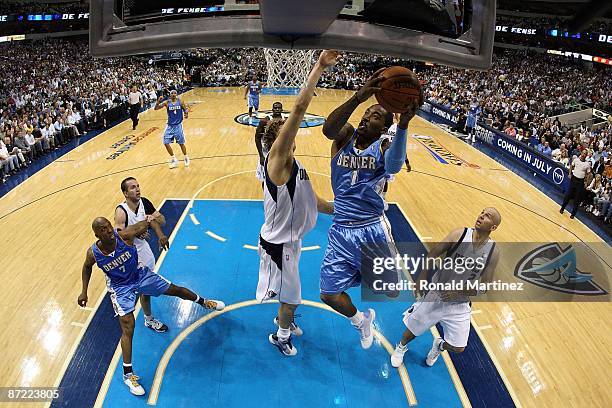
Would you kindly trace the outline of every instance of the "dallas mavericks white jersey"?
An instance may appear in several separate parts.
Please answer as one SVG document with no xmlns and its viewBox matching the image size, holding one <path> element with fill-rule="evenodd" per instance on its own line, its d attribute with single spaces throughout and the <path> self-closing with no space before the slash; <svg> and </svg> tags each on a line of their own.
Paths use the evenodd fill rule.
<svg viewBox="0 0 612 408">
<path fill-rule="evenodd" d="M 475 260 L 481 260 L 482 268 L 476 267 L 470 270 L 466 270 L 462 273 L 456 269 L 443 269 L 436 272 L 432 278 L 432 282 L 471 281 L 479 280 L 483 272 L 489 263 L 491 257 L 495 246 L 495 241 L 490 239 L 478 248 L 474 248 L 473 243 L 473 238 L 474 228 L 465 228 L 460 240 L 448 251 L 446 257 L 450 258 L 454 258 L 454 262 L 458 265 L 457 259 L 462 258 Z M 469 302 L 467 295 L 464 299 L 457 300 L 460 302 Z"/>
<path fill-rule="evenodd" d="M 264 167 L 265 176 L 264 195 L 264 208 L 265 220 L 260 232 L 261 237 L 268 242 L 277 244 L 294 242 L 299 240 L 315 226 L 318 214 L 316 197 L 311 185 L 306 169 L 295 158 L 290 178 L 285 185 L 279 186 L 274 185 L 267 173 L 267 158 Z"/>
<path fill-rule="evenodd" d="M 134 246 L 136 247 L 138 255 L 138 263 L 139 267 L 147 266 L 152 271 L 154 271 L 155 265 L 155 258 L 151 249 L 147 241 L 139 238 L 134 238 Z M 138 203 L 136 212 L 133 212 L 129 207 L 126 202 L 120 203 L 118 206 L 124 210 L 126 214 L 127 226 L 135 224 L 146 219 L 145 206 L 141 198 Z"/>
<path fill-rule="evenodd" d="M 387 141 L 392 142 L 396 134 L 398 125 L 396 124 L 398 123 L 395 123 L 390 126 L 385 134 L 381 135 L 380 139 L 384 141 L 385 140 L 389 140 Z"/>
</svg>

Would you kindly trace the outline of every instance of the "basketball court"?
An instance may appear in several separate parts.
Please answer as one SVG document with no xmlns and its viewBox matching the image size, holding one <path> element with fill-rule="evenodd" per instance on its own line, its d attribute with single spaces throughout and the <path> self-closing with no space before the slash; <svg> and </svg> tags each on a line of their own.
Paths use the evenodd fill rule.
<svg viewBox="0 0 612 408">
<path fill-rule="evenodd" d="M 4 273 L 0 341 L 4 355 L 0 373 L 4 386 L 39 387 L 62 386 L 63 398 L 52 403 L 32 403 L 27 406 L 193 406 L 244 407 L 268 405 L 295 407 L 370 407 L 375 406 L 472 407 L 609 407 L 612 403 L 610 369 L 611 328 L 609 294 L 589 302 L 473 302 L 469 345 L 463 355 L 451 356 L 444 352 L 440 361 L 431 369 L 423 363 L 437 329 L 411 342 L 403 366 L 395 370 L 388 360 L 403 330 L 402 315 L 409 302 L 361 302 L 359 289 L 350 292 L 359 308 L 372 307 L 377 311 L 375 342 L 370 350 L 362 350 L 356 333 L 347 320 L 319 301 L 319 270 L 332 217 L 320 215 L 316 228 L 304 238 L 300 268 L 304 303 L 297 311 L 304 336 L 294 339 L 300 354 L 287 359 L 268 343 L 277 304 L 261 304 L 255 298 L 259 260 L 256 248 L 263 217 L 261 183 L 254 177 L 258 157 L 254 139 L 255 123 L 249 122 L 243 88 L 195 88 L 180 96 L 191 109 L 183 124 L 192 165 L 169 170 L 161 140 L 166 121 L 164 110 L 141 112 L 139 128 L 133 132 L 129 119 L 93 138 L 46 166 L 0 199 L 3 244 L 0 252 Z M 453 228 L 471 226 L 483 207 L 497 207 L 504 221 L 492 237 L 498 242 L 548 243 L 566 242 L 601 248 L 604 241 L 579 221 L 558 213 L 558 204 L 497 161 L 417 115 L 409 124 L 408 152 L 413 171 L 402 170 L 388 188 L 389 216 L 395 241 L 427 246 L 442 239 Z M 147 392 L 142 398 L 129 394 L 121 378 L 120 330 L 112 311 L 102 272 L 95 267 L 89 287 L 89 307 L 77 306 L 85 250 L 95 241 L 90 222 L 100 215 L 112 220 L 116 205 L 124 199 L 119 182 L 129 176 L 137 178 L 143 194 L 166 216 L 170 250 L 157 255 L 157 270 L 174 283 L 191 288 L 204 296 L 225 300 L 226 310 L 209 313 L 189 302 L 166 297 L 152 299 L 154 313 L 170 327 L 167 333 L 157 334 L 143 327 L 143 313 L 137 309 L 133 362 Z M 296 141 L 296 156 L 308 170 L 314 190 L 325 199 L 333 200 L 330 182 L 330 143 L 321 132 L 325 117 L 354 93 L 348 91 L 318 89 Z M 290 112 L 296 97 L 272 91 L 260 97 L 260 111 L 269 110 L 277 100 Z M 609 276 L 612 252 L 599 253 L 605 276 Z M 349 122 L 357 124 L 373 98 L 355 111 Z M 461 63 L 476 65 L 487 59 L 485 51 L 474 60 L 467 54 Z M 510 277 L 515 264 L 500 265 Z"/>
</svg>

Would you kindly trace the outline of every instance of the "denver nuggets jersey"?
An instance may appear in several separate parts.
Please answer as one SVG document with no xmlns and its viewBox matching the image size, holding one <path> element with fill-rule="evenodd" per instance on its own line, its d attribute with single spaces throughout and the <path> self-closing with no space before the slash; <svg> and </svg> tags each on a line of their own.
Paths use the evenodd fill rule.
<svg viewBox="0 0 612 408">
<path fill-rule="evenodd" d="M 172 102 L 171 100 L 168 100 L 167 108 L 168 120 L 167 124 L 174 126 L 181 124 L 183 120 L 183 110 L 181 104 L 180 99 L 177 98 L 176 102 Z"/>
<path fill-rule="evenodd" d="M 258 96 L 261 90 L 261 86 L 259 82 L 254 82 L 250 81 L 248 86 L 249 88 L 249 95 L 252 96 Z"/>
<path fill-rule="evenodd" d="M 264 167 L 265 171 L 264 208 L 265 220 L 260 232 L 261 237 L 268 242 L 278 244 L 294 242 L 300 240 L 315 226 L 318 214 L 316 197 L 311 185 L 306 169 L 294 158 L 292 173 L 287 183 L 281 186 L 277 186 L 269 179 L 267 171 L 267 158 Z"/>
<path fill-rule="evenodd" d="M 136 247 L 128 245 L 121 239 L 116 231 L 114 231 L 116 246 L 114 251 L 108 255 L 104 255 L 98 247 L 96 243 L 93 244 L 92 249 L 98 267 L 106 274 L 108 285 L 112 287 L 134 284 L 138 281 L 138 256 Z"/>
<path fill-rule="evenodd" d="M 332 187 L 335 195 L 334 204 L 334 222 L 343 224 L 368 221 L 383 215 L 384 211 L 384 203 L 382 192 L 387 174 L 384 167 L 384 160 L 380 138 L 363 151 L 358 151 L 355 147 L 356 131 L 349 141 L 331 160 L 331 171 Z"/>
<path fill-rule="evenodd" d="M 146 240 L 138 238 L 134 238 L 134 246 L 136 247 L 139 259 L 139 266 L 146 266 L 153 270 L 155 269 L 155 258 L 150 246 Z M 146 219 L 146 215 L 145 205 L 142 198 L 138 202 L 136 213 L 131 210 L 126 202 L 122 202 L 117 206 L 122 208 L 126 215 L 126 223 L 125 227 L 135 224 Z"/>
<path fill-rule="evenodd" d="M 490 239 L 478 248 L 473 248 L 473 238 L 474 228 L 465 228 L 460 240 L 449 250 L 446 256 L 454 259 L 455 265 L 459 265 L 458 258 L 469 259 L 476 261 L 479 260 L 484 267 L 477 267 L 463 271 L 456 269 L 443 269 L 436 272 L 433 277 L 432 282 L 471 281 L 479 280 L 484 270 L 489 263 L 491 257 L 495 246 L 495 241 Z M 466 302 L 470 300 L 467 296 L 463 299 L 457 300 Z"/>
</svg>

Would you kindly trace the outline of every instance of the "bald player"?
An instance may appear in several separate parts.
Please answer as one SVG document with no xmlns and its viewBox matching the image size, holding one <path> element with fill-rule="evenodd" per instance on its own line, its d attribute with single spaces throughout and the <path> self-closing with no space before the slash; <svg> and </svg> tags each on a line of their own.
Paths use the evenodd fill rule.
<svg viewBox="0 0 612 408">
<path fill-rule="evenodd" d="M 442 351 L 446 350 L 456 353 L 461 353 L 467 345 L 470 329 L 471 303 L 469 297 L 484 293 L 472 288 L 459 291 L 445 291 L 431 290 L 414 304 L 405 312 L 403 321 L 406 327 L 402 338 L 391 357 L 392 367 L 399 367 L 403 362 L 404 355 L 407 350 L 407 343 L 428 330 L 439 322 L 443 328 L 444 338 L 435 338 L 425 361 L 428 366 L 433 366 Z M 497 229 L 501 222 L 501 216 L 497 209 L 490 207 L 484 209 L 478 217 L 473 228 L 459 228 L 454 230 L 429 252 L 427 258 L 434 259 L 444 256 L 446 261 L 453 259 L 453 268 L 440 268 L 432 276 L 431 283 L 438 283 L 468 281 L 491 282 L 499 257 L 499 252 L 489 234 Z M 424 269 L 420 278 L 429 282 L 429 270 Z M 458 267 L 466 264 L 467 259 L 473 259 L 474 268 Z M 445 261 L 442 265 L 449 265 Z"/>
<path fill-rule="evenodd" d="M 157 296 L 162 295 L 175 296 L 198 304 L 206 309 L 221 310 L 225 307 L 224 303 L 218 300 L 210 300 L 202 298 L 186 288 L 173 285 L 170 281 L 155 273 L 146 266 L 139 266 L 137 248 L 133 245 L 136 238 L 147 232 L 151 222 L 156 222 L 154 216 L 148 215 L 145 220 L 136 223 L 121 230 L 114 230 L 109 220 L 103 217 L 97 217 L 91 225 L 97 240 L 86 252 L 86 257 L 82 270 L 82 291 L 78 298 L 78 304 L 82 307 L 86 306 L 88 299 L 87 293 L 93 265 L 96 264 L 104 272 L 111 300 L 122 330 L 121 344 L 123 360 L 123 381 L 128 386 L 131 393 L 135 395 L 143 395 L 145 391 L 138 381 L 139 377 L 134 374 L 132 367 L 132 343 L 135 321 L 133 312 L 139 295 Z"/>
</svg>

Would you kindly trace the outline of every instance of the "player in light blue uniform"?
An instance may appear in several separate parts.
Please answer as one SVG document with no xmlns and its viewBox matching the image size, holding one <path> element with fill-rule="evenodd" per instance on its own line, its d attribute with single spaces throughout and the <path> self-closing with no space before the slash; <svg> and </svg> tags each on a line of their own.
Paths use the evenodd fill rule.
<svg viewBox="0 0 612 408">
<path fill-rule="evenodd" d="M 361 245 L 366 243 L 377 244 L 382 256 L 392 256 L 392 239 L 389 222 L 384 215 L 385 204 L 382 195 L 382 189 L 389 174 L 395 174 L 400 171 L 406 157 L 407 127 L 422 102 L 422 97 L 411 105 L 409 111 L 401 115 L 395 137 L 391 143 L 384 143 L 379 138 L 393 124 L 393 115 L 378 104 L 370 106 L 365 112 L 357 129 L 347 122 L 350 116 L 359 105 L 369 99 L 378 89 L 379 84 L 384 78 L 380 77 L 381 69 L 375 73 L 355 95 L 331 113 L 324 125 L 323 132 L 327 138 L 333 140 L 332 148 L 331 175 L 334 194 L 334 221 L 328 236 L 329 242 L 321 268 L 320 285 L 320 300 L 348 318 L 360 334 L 362 348 L 369 348 L 373 340 L 373 322 L 376 314 L 372 308 L 362 313 L 356 308 L 346 290 L 361 283 Z"/>
<path fill-rule="evenodd" d="M 118 231 L 114 230 L 109 220 L 100 216 L 93 221 L 92 228 L 98 240 L 87 250 L 86 257 L 82 270 L 82 291 L 78 298 L 78 306 L 85 307 L 88 300 L 87 292 L 93 265 L 96 264 L 105 274 L 108 289 L 111 295 L 111 300 L 122 330 L 121 345 L 123 358 L 124 382 L 129 388 L 131 393 L 135 395 L 141 395 L 145 393 L 144 389 L 138 382 L 139 377 L 134 374 L 131 361 L 132 355 L 132 341 L 135 321 L 133 313 L 137 300 L 140 295 L 158 296 L 163 295 L 173 296 L 192 301 L 207 309 L 222 310 L 225 306 L 223 302 L 216 300 L 209 300 L 202 298 L 186 288 L 173 285 L 170 281 L 153 272 L 147 267 L 138 268 L 138 257 L 137 248 L 133 246 L 135 238 L 145 233 L 151 223 L 157 222 L 155 217 L 147 215 L 147 219 Z"/>
<path fill-rule="evenodd" d="M 470 138 L 472 143 L 475 143 L 475 133 L 476 135 L 475 129 L 478 119 L 481 113 L 481 109 L 475 100 L 470 106 L 467 117 L 466 122 L 466 128 L 468 135 L 468 141 Z"/>
<path fill-rule="evenodd" d="M 247 93 L 248 95 L 248 105 L 249 117 L 251 117 L 254 109 L 255 111 L 255 116 L 257 116 L 259 105 L 259 95 L 261 92 L 262 87 L 261 83 L 257 80 L 257 76 L 253 74 L 252 80 L 248 84 L 245 90 L 244 98 L 247 99 Z"/>
<path fill-rule="evenodd" d="M 166 107 L 168 118 L 167 125 L 163 137 L 163 143 L 170 156 L 169 168 L 174 168 L 178 166 L 178 161 L 175 156 L 172 147 L 169 145 L 174 141 L 178 143 L 184 156 L 184 165 L 187 167 L 190 163 L 185 144 L 185 138 L 182 125 L 183 118 L 188 118 L 188 110 L 186 105 L 177 97 L 177 90 L 170 90 L 170 99 L 162 102 L 163 96 L 159 97 L 154 108 L 156 110 Z"/>
</svg>

